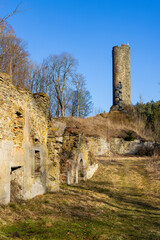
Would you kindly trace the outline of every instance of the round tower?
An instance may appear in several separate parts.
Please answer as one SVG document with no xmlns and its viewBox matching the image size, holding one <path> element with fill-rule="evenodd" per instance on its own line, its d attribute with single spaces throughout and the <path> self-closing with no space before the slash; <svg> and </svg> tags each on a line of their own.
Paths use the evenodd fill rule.
<svg viewBox="0 0 160 240">
<path fill-rule="evenodd" d="M 117 108 L 120 110 L 122 110 L 125 105 L 130 105 L 131 103 L 131 98 L 130 79 L 130 47 L 127 45 L 123 44 L 119 47 L 117 46 L 113 47 L 112 53 L 113 65 L 113 106 L 118 106 Z"/>
</svg>

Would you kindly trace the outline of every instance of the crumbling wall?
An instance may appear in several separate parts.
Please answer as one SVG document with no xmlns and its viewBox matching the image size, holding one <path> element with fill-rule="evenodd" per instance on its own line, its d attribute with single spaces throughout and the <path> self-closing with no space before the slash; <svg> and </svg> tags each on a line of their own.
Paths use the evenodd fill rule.
<svg viewBox="0 0 160 240">
<path fill-rule="evenodd" d="M 98 165 L 95 159 L 95 156 L 106 154 L 106 155 L 109 154 L 109 145 L 106 140 L 100 137 L 86 136 L 83 133 L 79 134 L 69 131 L 66 129 L 63 140 L 62 152 L 60 166 L 60 172 L 61 182 L 68 183 L 68 184 L 77 183 L 80 181 L 85 180 L 91 178 L 94 173 L 97 169 Z"/>
<path fill-rule="evenodd" d="M 48 137 L 47 141 L 48 153 L 47 175 L 47 190 L 50 191 L 54 192 L 59 190 L 60 176 L 60 160 L 62 152 L 63 139 L 63 135 L 66 127 L 66 124 L 53 119 L 49 122 L 48 129 Z"/>
<path fill-rule="evenodd" d="M 13 86 L 8 75 L 4 74 L 0 74 L 0 157 L 0 203 L 6 203 L 10 201 L 10 196 L 12 173 L 13 173 L 12 169 L 19 167 L 23 167 L 24 169 L 22 185 L 23 197 L 24 199 L 31 198 L 46 191 L 46 177 L 47 151 L 47 141 L 48 121 L 47 117 L 48 113 L 47 108 L 48 110 L 49 99 L 47 95 L 43 94 L 37 94 L 34 96 L 31 92 L 17 88 L 18 87 Z"/>
<path fill-rule="evenodd" d="M 13 86 L 8 75 L 4 74 L 0 74 L 0 203 L 7 203 L 11 200 L 22 199 L 28 199 L 48 191 L 58 191 L 60 181 L 70 183 L 77 183 L 81 180 L 84 180 L 91 177 L 98 165 L 94 162 L 94 155 L 102 154 L 108 147 L 105 142 L 105 141 L 100 138 L 87 137 L 82 134 L 74 134 L 69 131 L 66 123 L 53 119 L 49 119 L 49 99 L 47 95 L 43 93 L 39 93 L 33 94 L 29 91 Z"/>
</svg>

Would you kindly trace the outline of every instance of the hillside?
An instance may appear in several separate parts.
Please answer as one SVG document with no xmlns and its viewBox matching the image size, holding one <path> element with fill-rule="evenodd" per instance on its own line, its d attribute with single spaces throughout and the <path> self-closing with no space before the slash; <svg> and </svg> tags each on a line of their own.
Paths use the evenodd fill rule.
<svg viewBox="0 0 160 240">
<path fill-rule="evenodd" d="M 78 185 L 69 186 L 65 185 L 61 186 L 60 192 L 52 194 L 48 193 L 42 196 L 38 196 L 31 200 L 25 201 L 18 203 L 11 203 L 6 206 L 0 206 L 0 240 L 11 239 L 45 239 L 74 240 L 78 239 L 97 240 L 117 240 L 128 239 L 132 240 L 145 239 L 155 240 L 160 238 L 160 162 L 158 159 L 144 158 L 112 158 L 99 157 L 99 168 L 92 179 Z"/>
<path fill-rule="evenodd" d="M 68 128 L 68 131 L 70 131 L 74 133 L 84 133 L 85 135 L 94 136 L 100 136 L 105 138 L 108 140 L 113 137 L 118 137 L 123 138 L 125 139 L 128 135 L 129 132 L 131 132 L 133 136 L 134 139 L 147 140 L 154 140 L 153 137 L 153 132 L 149 130 L 151 129 L 146 129 L 144 120 L 139 118 L 138 117 L 133 106 L 129 106 L 127 110 L 128 111 L 116 111 L 107 113 L 103 113 L 99 114 L 94 117 L 82 118 L 67 117 L 63 118 L 54 118 L 59 120 L 60 121 L 65 122 Z"/>
</svg>

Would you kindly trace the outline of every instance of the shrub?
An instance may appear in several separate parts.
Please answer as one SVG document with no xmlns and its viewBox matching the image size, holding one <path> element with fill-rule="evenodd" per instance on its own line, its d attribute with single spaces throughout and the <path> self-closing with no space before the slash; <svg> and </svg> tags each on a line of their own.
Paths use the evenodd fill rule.
<svg viewBox="0 0 160 240">
<path fill-rule="evenodd" d="M 133 137 L 133 132 L 132 131 L 128 131 L 127 134 L 127 135 L 124 139 L 124 140 L 129 141 L 134 141 L 135 139 L 134 135 Z"/>
<path fill-rule="evenodd" d="M 160 158 L 160 145 L 159 145 L 155 147 L 154 151 L 154 155 Z"/>
<path fill-rule="evenodd" d="M 140 146 L 137 152 L 137 155 L 142 156 L 153 156 L 154 152 L 154 148 L 152 147 L 146 146 L 142 146 L 141 148 Z"/>
</svg>

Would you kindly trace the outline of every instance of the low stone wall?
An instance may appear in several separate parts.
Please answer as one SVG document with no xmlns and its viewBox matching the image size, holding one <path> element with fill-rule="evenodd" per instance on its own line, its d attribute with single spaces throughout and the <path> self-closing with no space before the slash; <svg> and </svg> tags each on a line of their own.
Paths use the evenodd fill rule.
<svg viewBox="0 0 160 240">
<path fill-rule="evenodd" d="M 95 156 L 102 155 L 109 155 L 110 151 L 110 143 L 108 142 L 107 141 L 105 138 L 99 137 L 87 137 L 87 143 L 89 151 L 93 153 Z"/>
<path fill-rule="evenodd" d="M 124 139 L 120 138 L 112 138 L 110 142 L 110 149 L 111 153 L 115 154 L 124 155 L 132 155 L 136 154 L 141 147 L 154 147 L 154 142 L 148 142 L 150 141 L 143 142 L 139 140 L 129 141 L 125 141 Z"/>
</svg>

